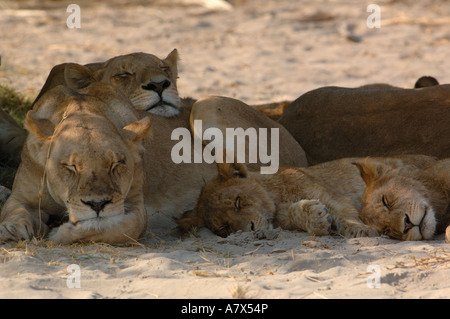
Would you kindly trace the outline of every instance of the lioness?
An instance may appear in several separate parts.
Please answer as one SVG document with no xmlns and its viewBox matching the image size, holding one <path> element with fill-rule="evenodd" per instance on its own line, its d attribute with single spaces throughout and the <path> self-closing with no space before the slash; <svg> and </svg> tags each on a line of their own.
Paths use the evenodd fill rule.
<svg viewBox="0 0 450 319">
<path fill-rule="evenodd" d="M 422 154 L 444 158 L 450 157 L 450 89 L 450 85 L 436 85 L 417 89 L 404 89 L 386 86 L 380 87 L 345 88 L 335 87 L 326 87 L 313 90 L 304 94 L 286 108 L 279 121 L 294 137 L 305 151 L 310 165 L 345 157 L 382 156 L 389 156 L 403 154 Z"/>
<path fill-rule="evenodd" d="M 249 172 L 244 164 L 234 163 L 218 163 L 218 175 L 204 187 L 194 210 L 186 212 L 176 221 L 181 229 L 186 230 L 192 227 L 207 227 L 216 234 L 223 237 L 239 230 L 245 231 L 267 229 L 272 226 L 292 230 L 302 230 L 314 235 L 328 235 L 331 229 L 346 237 L 374 236 L 378 234 L 375 229 L 363 223 L 359 217 L 362 195 L 366 185 L 354 163 L 361 163 L 365 158 L 347 158 L 304 168 L 286 167 L 282 168 L 275 175 L 263 175 L 253 172 Z M 416 167 L 423 167 L 435 162 L 435 158 L 419 155 L 389 158 L 375 158 L 370 161 L 394 167 L 409 165 Z"/>
<path fill-rule="evenodd" d="M 360 218 L 367 224 L 373 227 L 379 232 L 401 240 L 414 240 L 431 239 L 433 235 L 443 233 L 447 227 L 447 235 L 450 231 L 447 226 L 450 225 L 450 159 L 445 159 L 425 168 L 420 169 L 413 167 L 394 169 L 387 167 L 381 163 L 367 162 L 362 162 L 358 164 L 362 176 L 367 186 L 364 192 L 360 214 Z"/>
<path fill-rule="evenodd" d="M 0 218 L 0 241 L 26 239 L 47 234 L 52 223 L 56 222 L 60 227 L 54 229 L 49 237 L 56 242 L 67 243 L 83 240 L 92 240 L 110 243 L 120 243 L 139 239 L 145 231 L 147 220 L 143 197 L 142 139 L 150 132 L 150 119 L 145 117 L 138 122 L 135 110 L 126 97 L 121 95 L 108 85 L 102 84 L 95 84 L 79 92 L 59 86 L 47 92 L 47 97 L 35 105 L 34 110 L 28 112 L 25 123 L 29 132 L 22 154 L 22 161 L 17 172 L 11 195 L 3 206 Z"/>
</svg>

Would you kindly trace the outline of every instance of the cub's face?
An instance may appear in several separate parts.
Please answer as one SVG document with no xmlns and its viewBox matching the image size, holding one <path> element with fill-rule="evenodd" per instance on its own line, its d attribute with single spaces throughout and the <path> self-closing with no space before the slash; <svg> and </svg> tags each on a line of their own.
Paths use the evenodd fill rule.
<svg viewBox="0 0 450 319">
<path fill-rule="evenodd" d="M 176 219 L 177 224 L 183 229 L 187 230 L 193 227 L 206 227 L 219 236 L 225 237 L 237 231 L 254 231 L 262 229 L 267 229 L 271 226 L 275 212 L 275 207 L 273 202 L 267 193 L 256 180 L 245 173 L 234 171 L 231 168 L 225 175 L 222 170 L 219 176 L 210 181 L 203 189 L 198 201 L 197 205 L 194 210 L 184 213 L 182 217 Z M 219 167 L 232 166 L 225 164 L 218 164 Z"/>
<path fill-rule="evenodd" d="M 423 184 L 412 178 L 397 174 L 395 170 L 385 173 L 378 173 L 375 168 L 371 173 L 362 174 L 366 182 L 367 186 L 362 199 L 362 207 L 360 211 L 360 217 L 362 221 L 368 225 L 373 227 L 380 233 L 385 234 L 393 238 L 403 240 L 416 240 L 431 239 L 436 229 L 435 213 L 429 202 L 428 193 Z"/>
</svg>

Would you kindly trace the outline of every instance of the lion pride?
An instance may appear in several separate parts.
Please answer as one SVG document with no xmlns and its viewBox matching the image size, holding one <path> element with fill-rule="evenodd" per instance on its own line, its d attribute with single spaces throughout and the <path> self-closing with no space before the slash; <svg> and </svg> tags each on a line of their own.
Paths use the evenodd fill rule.
<svg viewBox="0 0 450 319">
<path fill-rule="evenodd" d="M 144 54 L 134 54 L 116 57 L 105 63 L 94 67 L 71 64 L 58 67 L 59 72 L 52 72 L 33 106 L 33 111 L 40 120 L 52 122 L 54 131 L 51 126 L 31 125 L 33 117 L 28 117 L 27 126 L 30 132 L 24 156 L 35 161 L 41 166 L 40 170 L 31 167 L 30 161 L 21 162 L 10 198 L 3 208 L 0 217 L 2 230 L 0 240 L 9 240 L 28 239 L 48 229 L 43 224 L 49 226 L 54 220 L 43 214 L 36 218 L 36 208 L 40 198 L 35 196 L 37 187 L 44 176 L 48 185 L 48 176 L 41 175 L 46 159 L 42 156 L 50 149 L 46 143 L 36 143 L 36 132 L 45 131 L 44 140 L 56 132 L 55 126 L 64 118 L 63 110 L 73 98 L 80 103 L 92 103 L 92 109 L 102 106 L 106 117 L 109 121 L 121 123 L 118 128 L 128 127 L 132 123 L 145 118 L 150 119 L 151 125 L 149 136 L 142 137 L 141 143 L 145 151 L 142 156 L 144 205 L 146 209 L 148 224 L 152 230 L 159 229 L 166 231 L 175 225 L 172 218 L 194 207 L 201 189 L 215 174 L 215 166 L 207 163 L 174 163 L 171 157 L 172 148 L 177 142 L 170 137 L 175 128 L 191 129 L 190 121 L 197 119 L 202 120 L 205 128 L 216 127 L 224 130 L 228 127 L 240 127 L 275 128 L 279 130 L 279 157 L 281 165 L 306 166 L 305 154 L 299 145 L 282 126 L 244 103 L 230 98 L 220 97 L 204 97 L 193 104 L 189 99 L 187 104 L 183 104 L 184 99 L 179 99 L 176 87 L 176 52 L 161 60 L 152 55 Z M 92 175 L 99 176 L 97 172 L 101 167 L 89 157 L 89 153 L 104 149 L 101 141 L 91 144 L 85 145 L 85 139 L 78 134 L 74 134 L 74 139 L 66 147 L 67 151 L 86 148 L 90 151 L 76 153 L 79 162 L 92 163 Z M 95 203 L 92 208 L 82 202 L 89 215 L 110 206 L 109 196 L 102 196 L 106 199 L 94 202 L 107 203 L 103 205 Z M 62 183 L 62 187 L 54 187 L 50 202 L 68 192 L 69 185 Z M 80 236 L 71 236 L 69 231 L 63 236 L 52 238 L 60 242 L 80 241 Z M 59 201 L 58 205 L 50 208 L 56 210 L 64 209 L 65 201 Z M 27 183 L 35 188 L 32 196 L 22 196 L 29 191 Z M 105 131 L 103 138 L 105 147 L 110 143 Z M 126 241 L 125 237 L 137 238 L 128 234 L 119 238 Z M 262 163 L 253 163 L 252 167 L 259 168 Z M 57 154 L 48 153 L 52 161 Z M 66 82 L 71 83 L 79 87 L 69 87 Z M 103 105 L 108 105 L 112 113 L 107 115 L 109 109 Z M 117 133 L 111 126 L 112 136 Z M 28 176 L 22 172 L 35 172 Z M 65 119 L 62 123 L 66 125 L 70 124 Z M 101 90 L 102 85 L 110 89 Z M 64 85 L 60 85 L 62 75 Z M 85 203 L 93 202 L 83 199 Z M 72 230 L 70 225 L 65 228 Z"/>
</svg>

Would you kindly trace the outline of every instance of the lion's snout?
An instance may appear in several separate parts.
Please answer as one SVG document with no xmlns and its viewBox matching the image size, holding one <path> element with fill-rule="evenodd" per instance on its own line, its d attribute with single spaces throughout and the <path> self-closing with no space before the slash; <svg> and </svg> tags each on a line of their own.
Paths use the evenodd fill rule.
<svg viewBox="0 0 450 319">
<path fill-rule="evenodd" d="M 98 217 L 101 211 L 104 209 L 106 205 L 111 203 L 112 201 L 111 197 L 110 199 L 106 199 L 97 201 L 92 200 L 88 201 L 85 201 L 81 200 L 82 203 L 88 206 L 93 210 L 96 212 L 97 216 Z"/>
</svg>

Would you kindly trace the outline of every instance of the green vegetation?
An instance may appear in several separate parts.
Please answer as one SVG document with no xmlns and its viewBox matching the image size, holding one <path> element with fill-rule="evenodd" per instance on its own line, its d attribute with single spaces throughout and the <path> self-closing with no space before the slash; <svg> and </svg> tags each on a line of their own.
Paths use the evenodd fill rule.
<svg viewBox="0 0 450 319">
<path fill-rule="evenodd" d="M 10 115 L 14 120 L 22 126 L 27 112 L 31 107 L 32 101 L 16 92 L 15 90 L 7 86 L 0 84 L 0 108 Z M 15 176 L 16 168 L 8 163 L 0 162 L 0 184 L 6 187 L 11 188 Z"/>
<path fill-rule="evenodd" d="M 0 84 L 0 107 L 5 111 L 10 114 L 11 117 L 21 125 L 22 125 L 25 118 L 27 112 L 31 107 L 32 101 L 23 96 L 18 93 L 13 89 L 7 86 Z"/>
</svg>

